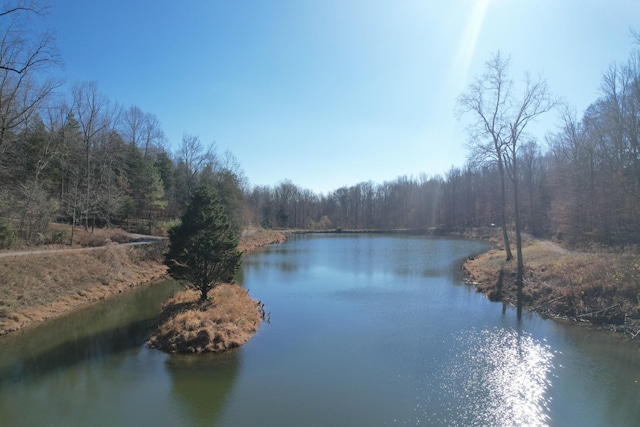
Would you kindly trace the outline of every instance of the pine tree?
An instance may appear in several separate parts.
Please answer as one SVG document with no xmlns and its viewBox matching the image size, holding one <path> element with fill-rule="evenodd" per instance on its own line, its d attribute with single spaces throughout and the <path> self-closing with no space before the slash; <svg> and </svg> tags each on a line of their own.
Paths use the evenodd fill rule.
<svg viewBox="0 0 640 427">
<path fill-rule="evenodd" d="M 193 194 L 179 225 L 169 230 L 170 245 L 169 250 L 165 257 L 165 263 L 169 268 L 169 274 L 177 280 L 183 281 L 187 287 L 200 291 L 200 301 L 206 301 L 208 292 L 221 283 L 232 282 L 240 266 L 242 253 L 237 249 L 239 237 L 228 217 L 217 193 L 213 192 L 207 187 L 203 186 L 197 189 Z"/>
</svg>

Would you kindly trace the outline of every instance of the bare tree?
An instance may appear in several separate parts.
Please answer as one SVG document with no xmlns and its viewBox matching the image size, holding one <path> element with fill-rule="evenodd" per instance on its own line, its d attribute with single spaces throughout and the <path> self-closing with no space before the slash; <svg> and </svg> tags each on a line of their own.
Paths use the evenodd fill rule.
<svg viewBox="0 0 640 427">
<path fill-rule="evenodd" d="M 634 39 L 637 44 L 640 44 L 640 32 L 632 28 L 629 29 L 632 38 Z"/>
<path fill-rule="evenodd" d="M 145 161 L 148 159 L 152 151 L 157 148 L 162 148 L 166 140 L 166 138 L 159 121 L 156 115 L 151 113 L 145 113 L 138 107 L 134 105 L 124 112 L 122 119 L 121 133 L 125 141 L 134 145 L 139 148 L 143 155 Z"/>
<path fill-rule="evenodd" d="M 94 213 L 97 199 L 94 193 L 94 170 L 93 157 L 97 146 L 101 139 L 107 138 L 116 122 L 119 113 L 117 106 L 112 106 L 109 99 L 99 93 L 96 82 L 87 82 L 77 84 L 72 88 L 73 108 L 82 136 L 84 155 L 84 182 L 83 188 L 84 192 L 81 211 L 85 229 L 88 229 L 89 219 Z"/>
<path fill-rule="evenodd" d="M 509 58 L 505 58 L 498 52 L 485 64 L 486 72 L 481 76 L 476 78 L 466 91 L 457 98 L 457 114 L 460 118 L 464 114 L 470 113 L 475 117 L 468 128 L 472 153 L 470 158 L 477 163 L 496 163 L 500 175 L 501 217 L 501 225 L 507 262 L 513 258 L 507 230 L 506 197 L 506 185 L 504 159 L 505 144 L 510 131 L 506 115 L 510 107 L 512 92 L 513 82 L 508 76 Z"/>
<path fill-rule="evenodd" d="M 533 81 L 528 74 L 525 80 L 525 86 L 520 96 L 512 99 L 512 110 L 507 112 L 505 116 L 509 130 L 505 144 L 506 149 L 504 153 L 505 163 L 512 183 L 514 208 L 516 243 L 517 271 L 516 280 L 518 296 L 518 306 L 521 310 L 524 268 L 522 250 L 521 223 L 518 169 L 518 153 L 521 141 L 527 127 L 539 116 L 549 111 L 557 105 L 557 101 L 551 96 L 545 80 L 540 77 Z"/>
<path fill-rule="evenodd" d="M 188 134 L 184 134 L 178 154 L 179 162 L 181 162 L 184 169 L 186 189 L 186 196 L 190 195 L 197 185 L 197 175 L 208 168 L 212 171 L 216 169 L 217 159 L 215 153 L 215 146 L 213 143 L 206 149 L 202 144 L 198 136 Z"/>
<path fill-rule="evenodd" d="M 57 65 L 60 61 L 53 36 L 49 33 L 35 33 L 29 26 L 31 17 L 43 17 L 46 9 L 35 2 L 16 1 L 6 3 L 0 7 L 0 171 L 7 166 L 5 154 L 9 145 L 16 143 L 15 134 L 24 127 L 55 89 L 61 85 L 61 80 L 46 76 L 40 80 L 39 73 Z"/>
<path fill-rule="evenodd" d="M 560 238 L 568 238 L 570 242 L 574 242 L 581 236 L 591 235 L 595 230 L 596 178 L 597 155 L 595 139 L 589 136 L 588 126 L 584 125 L 591 120 L 578 120 L 575 110 L 565 105 L 561 110 L 561 124 L 557 132 L 547 135 L 547 142 L 551 148 L 553 164 L 551 170 L 553 197 L 553 203 L 550 214 L 559 225 L 557 233 Z"/>
<path fill-rule="evenodd" d="M 58 210 L 57 204 L 49 198 L 42 186 L 43 175 L 45 171 L 62 150 L 62 143 L 57 132 L 60 121 L 53 114 L 54 109 L 49 109 L 48 123 L 44 123 L 39 116 L 34 119 L 23 143 L 30 146 L 32 167 L 31 172 L 25 181 L 20 184 L 23 196 L 19 225 L 19 232 L 27 241 L 31 241 L 35 233 L 43 233 Z"/>
<path fill-rule="evenodd" d="M 120 132 L 126 143 L 133 144 L 138 147 L 141 145 L 142 134 L 142 130 L 144 126 L 145 114 L 138 106 L 133 105 L 123 112 Z"/>
<path fill-rule="evenodd" d="M 518 301 L 521 301 L 523 282 L 523 269 L 521 227 L 518 178 L 518 153 L 520 142 L 529 126 L 537 117 L 553 108 L 558 103 L 550 94 L 545 80 L 540 77 L 534 80 L 526 74 L 523 91 L 518 95 L 514 89 L 514 82 L 508 75 L 510 58 L 503 58 L 498 51 L 486 64 L 486 72 L 471 84 L 467 92 L 462 94 L 458 99 L 459 114 L 470 112 L 476 116 L 469 130 L 476 158 L 481 161 L 488 159 L 497 163 L 501 178 L 503 236 L 507 253 L 507 260 L 513 259 L 508 244 L 506 221 L 506 197 L 504 171 L 508 173 L 512 186 L 516 237 Z"/>
<path fill-rule="evenodd" d="M 611 65 L 603 77 L 601 87 L 601 97 L 588 108 L 583 119 L 587 141 L 592 142 L 596 149 L 598 168 L 597 178 L 600 186 L 606 189 L 598 202 L 599 207 L 597 211 L 599 234 L 607 243 L 636 241 L 640 233 L 640 50 L 634 49 L 627 61 Z"/>
<path fill-rule="evenodd" d="M 162 129 L 160 121 L 154 113 L 146 113 L 145 116 L 144 125 L 142 131 L 142 147 L 141 147 L 145 160 L 148 159 L 152 152 L 154 153 L 154 159 L 156 154 L 163 149 L 167 141 L 164 131 Z"/>
<path fill-rule="evenodd" d="M 0 69 L 15 74 L 24 74 L 48 67 L 53 64 L 59 63 L 59 56 L 53 35 L 47 32 L 39 34 L 30 31 L 28 27 L 30 17 L 44 17 L 49 9 L 36 1 L 24 1 L 20 0 L 6 2 L 0 8 L 0 25 L 2 37 L 2 43 L 0 47 Z"/>
</svg>

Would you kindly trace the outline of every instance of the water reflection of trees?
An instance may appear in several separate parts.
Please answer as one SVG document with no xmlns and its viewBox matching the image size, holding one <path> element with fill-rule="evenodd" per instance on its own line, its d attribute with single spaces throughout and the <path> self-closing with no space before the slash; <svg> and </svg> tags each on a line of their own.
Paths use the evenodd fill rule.
<svg viewBox="0 0 640 427">
<path fill-rule="evenodd" d="M 245 269 L 250 269 L 257 273 L 275 268 L 276 269 L 286 273 L 297 272 L 299 269 L 299 265 L 293 262 L 281 261 L 266 260 L 261 262 L 253 262 L 249 263 L 245 262 L 244 265 Z"/>
<path fill-rule="evenodd" d="M 172 380 L 172 392 L 176 400 L 188 419 L 191 421 L 190 425 L 199 426 L 213 426 L 225 406 L 227 398 L 233 387 L 240 367 L 240 361 L 236 350 L 222 355 L 175 355 L 169 358 L 166 363 L 167 371 L 170 375 Z"/>
<path fill-rule="evenodd" d="M 144 344 L 156 322 L 162 302 L 168 298 L 175 288 L 174 284 L 166 282 L 154 285 L 105 302 L 29 330 L 23 331 L 14 336 L 3 337 L 0 343 L 4 347 L 0 354 L 0 383 L 15 382 L 42 376 L 52 371 L 68 368 L 82 362 L 105 359 L 111 355 L 124 351 L 131 350 Z"/>
<path fill-rule="evenodd" d="M 34 354 L 17 357 L 13 360 L 0 366 L 0 383 L 11 382 L 19 382 L 24 380 L 43 376 L 52 371 L 69 368 L 81 362 L 104 359 L 111 355 L 138 347 L 144 344 L 155 322 L 155 318 L 144 319 L 119 327 L 104 331 L 100 333 L 76 339 L 72 338 L 53 347 L 44 352 L 40 351 Z"/>
</svg>

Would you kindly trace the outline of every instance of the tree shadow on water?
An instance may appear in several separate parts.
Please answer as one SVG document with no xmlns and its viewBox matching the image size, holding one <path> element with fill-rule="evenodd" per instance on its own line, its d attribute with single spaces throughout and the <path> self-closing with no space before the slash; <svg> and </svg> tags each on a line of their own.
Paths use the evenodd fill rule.
<svg viewBox="0 0 640 427">
<path fill-rule="evenodd" d="M 0 384 L 15 383 L 40 377 L 57 370 L 63 370 L 82 362 L 93 361 L 105 359 L 114 354 L 136 348 L 144 344 L 148 338 L 152 329 L 156 324 L 156 318 L 149 318 L 140 320 L 98 333 L 77 338 L 72 336 L 68 339 L 50 348 L 36 349 L 30 346 L 28 354 L 18 354 L 0 365 Z"/>
<path fill-rule="evenodd" d="M 240 368 L 240 360 L 236 350 L 232 350 L 222 354 L 172 355 L 166 362 L 167 371 L 172 379 L 172 393 L 187 417 L 191 420 L 190 425 L 199 426 L 213 426 L 226 405 L 228 396 L 232 390 Z"/>
<path fill-rule="evenodd" d="M 35 379 L 51 372 L 65 370 L 77 364 L 90 361 L 106 360 L 114 354 L 135 349 L 145 344 L 157 322 L 162 303 L 174 293 L 176 286 L 174 282 L 165 281 L 128 292 L 124 295 L 100 303 L 26 329 L 0 338 L 0 384 L 13 383 Z"/>
</svg>

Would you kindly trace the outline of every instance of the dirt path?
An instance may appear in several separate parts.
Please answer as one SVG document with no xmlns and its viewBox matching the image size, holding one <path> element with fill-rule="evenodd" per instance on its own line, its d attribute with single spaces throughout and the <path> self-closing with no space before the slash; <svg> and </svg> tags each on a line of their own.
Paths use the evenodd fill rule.
<svg viewBox="0 0 640 427">
<path fill-rule="evenodd" d="M 4 252 L 0 252 L 0 258 L 7 257 L 11 257 L 32 255 L 59 253 L 70 253 L 87 251 L 102 250 L 112 245 L 123 246 L 132 246 L 149 244 L 158 242 L 167 239 L 163 237 L 143 235 L 135 234 L 130 235 L 135 240 L 125 243 L 108 243 L 102 246 L 91 247 L 50 249 Z"/>
</svg>

